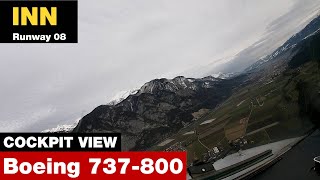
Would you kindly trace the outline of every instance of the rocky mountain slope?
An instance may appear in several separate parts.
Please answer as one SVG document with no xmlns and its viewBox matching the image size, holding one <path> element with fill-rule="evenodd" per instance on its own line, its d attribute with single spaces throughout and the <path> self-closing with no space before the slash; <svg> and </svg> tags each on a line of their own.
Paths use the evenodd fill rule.
<svg viewBox="0 0 320 180">
<path fill-rule="evenodd" d="M 221 102 L 227 98 L 232 93 L 232 89 L 241 85 L 247 76 L 243 75 L 232 79 L 225 80 L 212 77 L 207 77 L 199 79 L 187 78 L 180 76 L 173 79 L 155 79 L 143 85 L 136 94 L 130 95 L 126 99 L 115 105 L 101 105 L 83 118 L 74 130 L 76 132 L 83 132 L 87 133 L 94 132 L 118 132 L 122 133 L 122 145 L 124 150 L 143 150 L 162 141 L 164 139 L 176 133 L 182 128 L 191 123 L 195 118 L 192 114 L 202 109 L 213 109 Z"/>
</svg>

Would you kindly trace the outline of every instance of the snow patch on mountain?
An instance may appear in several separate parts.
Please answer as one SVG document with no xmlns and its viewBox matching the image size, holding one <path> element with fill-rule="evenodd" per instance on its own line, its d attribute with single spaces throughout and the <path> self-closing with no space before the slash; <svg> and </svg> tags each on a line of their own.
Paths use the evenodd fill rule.
<svg viewBox="0 0 320 180">
<path fill-rule="evenodd" d="M 304 40 L 309 38 L 309 37 L 313 36 L 318 33 L 319 33 L 320 29 L 320 28 L 318 29 L 314 32 L 302 39 L 304 39 Z"/>
<path fill-rule="evenodd" d="M 224 73 L 221 72 L 211 75 L 212 77 L 220 79 L 227 79 L 231 78 L 235 76 L 235 73 Z"/>
<path fill-rule="evenodd" d="M 110 103 L 109 101 L 108 105 L 115 105 L 126 99 L 129 96 L 135 94 L 138 92 L 139 88 L 134 88 L 134 89 L 123 91 L 118 92 L 112 99 L 111 97 Z"/>
<path fill-rule="evenodd" d="M 43 133 L 52 133 L 61 132 L 59 133 L 66 132 L 71 132 L 78 124 L 81 119 L 82 118 L 77 119 L 73 124 L 69 125 L 58 125 L 57 127 L 50 129 L 48 129 L 41 132 Z"/>
</svg>

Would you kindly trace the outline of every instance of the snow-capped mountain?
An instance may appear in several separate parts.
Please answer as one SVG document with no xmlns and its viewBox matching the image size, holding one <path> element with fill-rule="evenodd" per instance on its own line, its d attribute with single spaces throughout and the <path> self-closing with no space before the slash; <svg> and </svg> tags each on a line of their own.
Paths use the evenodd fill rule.
<svg viewBox="0 0 320 180">
<path fill-rule="evenodd" d="M 41 132 L 43 133 L 58 133 L 69 132 L 73 131 L 73 130 L 78 124 L 80 120 L 79 118 L 78 120 L 76 120 L 73 124 L 69 125 L 58 125 L 57 127 L 50 129 L 48 129 Z"/>
<path fill-rule="evenodd" d="M 119 103 L 125 99 L 129 96 L 137 93 L 138 92 L 138 88 L 134 88 L 136 89 L 133 89 L 125 91 L 121 91 L 116 94 L 112 99 L 111 97 L 110 103 L 109 101 L 108 105 L 115 105 Z"/>
<path fill-rule="evenodd" d="M 146 83 L 140 88 L 136 88 L 129 90 L 125 91 L 121 91 L 116 94 L 107 105 L 117 105 L 131 95 L 139 94 L 144 93 L 153 93 L 154 91 L 165 90 L 176 92 L 180 90 L 181 89 L 185 89 L 196 90 L 197 87 L 194 82 L 199 80 L 199 79 L 191 78 L 186 78 L 182 76 L 179 76 L 173 79 L 166 79 L 164 78 L 160 79 L 156 79 Z M 219 73 L 201 79 L 202 80 L 207 80 L 208 82 L 203 82 L 204 84 L 202 85 L 207 85 L 208 87 L 210 80 L 210 84 L 212 82 L 219 81 L 219 79 L 227 79 L 233 76 L 233 73 Z"/>
<path fill-rule="evenodd" d="M 265 63 L 269 61 L 273 60 L 279 57 L 290 50 L 294 49 L 297 45 L 299 43 L 313 36 L 319 32 L 320 30 L 320 15 L 313 20 L 301 31 L 293 36 L 281 46 L 274 51 L 274 52 L 269 55 L 262 57 L 256 62 L 244 70 L 246 72 L 250 71 L 259 67 Z"/>
<path fill-rule="evenodd" d="M 144 93 L 149 93 L 151 94 L 156 93 L 160 91 L 165 91 L 175 93 L 184 93 L 188 92 L 197 91 L 201 88 L 210 88 L 212 87 L 222 80 L 221 78 L 216 78 L 212 76 L 208 76 L 203 78 L 188 78 L 181 76 L 179 76 L 172 79 L 168 79 L 164 78 L 160 79 L 155 79 L 151 81 L 144 84 L 137 93 L 137 95 Z"/>
<path fill-rule="evenodd" d="M 101 105 L 83 118 L 73 132 L 89 133 L 92 132 L 121 132 L 123 145 L 124 150 L 143 150 L 161 141 L 165 138 L 170 136 L 192 122 L 194 119 L 193 113 L 203 109 L 214 109 L 219 103 L 228 98 L 234 88 L 240 86 L 247 76 L 239 76 L 229 79 L 221 79 L 210 76 L 203 78 L 188 78 L 181 76 L 171 79 L 155 79 L 146 83 L 134 94 L 130 95 L 119 103 L 115 105 Z"/>
</svg>

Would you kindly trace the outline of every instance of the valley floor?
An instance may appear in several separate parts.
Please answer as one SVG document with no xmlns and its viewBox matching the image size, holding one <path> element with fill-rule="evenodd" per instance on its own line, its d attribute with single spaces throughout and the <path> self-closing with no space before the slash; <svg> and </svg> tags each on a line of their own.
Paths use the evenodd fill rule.
<svg viewBox="0 0 320 180">
<path fill-rule="evenodd" d="M 301 93 L 297 88 L 297 84 L 302 81 L 313 85 L 313 91 L 320 91 L 319 85 L 320 79 L 318 67 L 314 62 L 309 62 L 297 69 L 289 70 L 276 76 L 264 76 L 264 78 L 257 78 L 255 82 L 236 90 L 230 98 L 220 105 L 189 126 L 181 130 L 175 135 L 169 138 L 170 142 L 166 140 L 151 148 L 151 150 L 178 151 L 187 151 L 188 157 L 188 165 L 192 165 L 197 161 L 216 161 L 220 159 L 222 154 L 233 148 L 229 143 L 236 141 L 243 151 L 257 147 L 265 147 L 262 145 L 272 144 L 287 139 L 295 138 L 304 136 L 314 126 L 308 117 L 301 116 Z M 213 152 L 217 148 L 219 153 Z M 227 155 L 234 151 L 230 151 Z"/>
</svg>

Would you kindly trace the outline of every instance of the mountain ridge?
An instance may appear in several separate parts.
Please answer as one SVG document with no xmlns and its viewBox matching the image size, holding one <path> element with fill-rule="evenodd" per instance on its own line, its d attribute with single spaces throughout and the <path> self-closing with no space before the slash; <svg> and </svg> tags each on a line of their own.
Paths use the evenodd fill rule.
<svg viewBox="0 0 320 180">
<path fill-rule="evenodd" d="M 193 78 L 186 78 L 181 76 L 171 79 L 155 79 L 146 83 L 140 88 L 136 94 L 130 95 L 123 101 L 115 105 L 101 105 L 83 118 L 73 132 L 121 132 L 123 136 L 124 149 L 129 150 L 143 150 L 161 141 L 191 123 L 197 118 L 192 115 L 202 109 L 213 109 L 230 95 L 235 87 L 240 86 L 247 76 L 240 76 L 231 80 L 218 79 L 211 76 L 197 79 Z"/>
<path fill-rule="evenodd" d="M 245 69 L 244 72 L 249 72 L 263 65 L 263 64 L 273 60 L 290 50 L 294 49 L 298 43 L 309 38 L 314 35 L 320 31 L 320 15 L 319 15 L 310 22 L 307 26 L 290 38 L 281 46 L 274 51 L 269 55 L 263 57 Z"/>
</svg>

